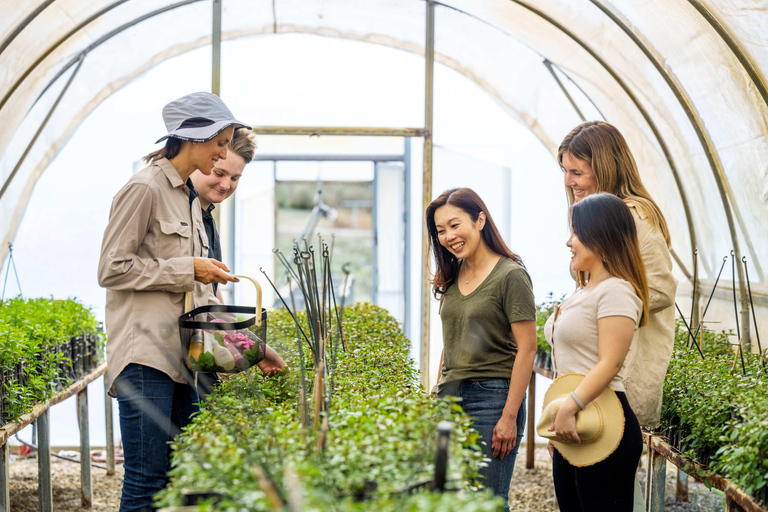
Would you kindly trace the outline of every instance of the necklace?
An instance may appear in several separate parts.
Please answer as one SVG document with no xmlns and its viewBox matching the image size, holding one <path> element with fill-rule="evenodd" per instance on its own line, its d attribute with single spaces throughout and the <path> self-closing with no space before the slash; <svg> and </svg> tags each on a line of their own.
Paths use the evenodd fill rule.
<svg viewBox="0 0 768 512">
<path fill-rule="evenodd" d="M 475 277 L 475 276 L 479 270 L 483 265 L 487 259 L 490 254 L 491 251 L 489 251 L 486 256 L 485 258 L 477 268 L 471 277 L 464 282 L 467 284 Z"/>
</svg>

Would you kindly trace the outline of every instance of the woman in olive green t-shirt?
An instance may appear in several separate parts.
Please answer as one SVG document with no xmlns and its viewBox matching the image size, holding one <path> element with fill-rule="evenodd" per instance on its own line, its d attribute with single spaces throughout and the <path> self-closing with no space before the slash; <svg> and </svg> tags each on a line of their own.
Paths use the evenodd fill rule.
<svg viewBox="0 0 768 512">
<path fill-rule="evenodd" d="M 440 313 L 443 329 L 444 348 L 438 382 L 438 396 L 456 396 L 462 398 L 462 407 L 474 420 L 473 427 L 479 432 L 484 443 L 483 451 L 491 463 L 480 471 L 486 479 L 486 485 L 506 501 L 515 460 L 525 423 L 525 394 L 531 373 L 536 350 L 535 305 L 531 282 L 520 258 L 505 245 L 482 199 L 468 187 L 444 191 L 425 211 L 430 243 L 436 262 L 436 272 L 432 282 L 434 295 L 440 302 Z"/>
</svg>

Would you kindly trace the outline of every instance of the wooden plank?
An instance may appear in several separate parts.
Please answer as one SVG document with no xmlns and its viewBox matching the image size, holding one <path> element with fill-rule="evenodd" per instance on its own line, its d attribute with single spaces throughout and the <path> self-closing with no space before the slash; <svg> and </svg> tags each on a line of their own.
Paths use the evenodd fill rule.
<svg viewBox="0 0 768 512">
<path fill-rule="evenodd" d="M 40 414 L 36 420 L 38 427 L 38 462 L 39 512 L 52 512 L 53 508 L 52 504 L 53 502 L 51 476 L 50 430 L 49 413 L 48 408 Z"/>
<path fill-rule="evenodd" d="M 528 393 L 527 429 L 526 454 L 526 469 L 534 469 L 535 441 L 535 433 L 536 425 L 535 418 L 536 374 L 532 372 L 529 384 Z"/>
<path fill-rule="evenodd" d="M 90 444 L 89 427 L 87 386 L 77 394 L 78 417 L 80 431 L 81 489 L 81 504 L 82 508 L 92 508 L 93 498 L 91 462 L 90 457 Z"/>
<path fill-rule="evenodd" d="M 713 487 L 723 491 L 728 499 L 734 503 L 730 506 L 738 506 L 740 511 L 749 512 L 768 512 L 766 508 L 760 505 L 756 499 L 744 493 L 728 479 L 718 474 L 710 472 L 704 467 L 689 459 L 684 457 L 671 446 L 665 442 L 664 438 L 644 433 L 643 436 L 649 446 L 649 453 L 654 452 L 659 454 L 671 462 L 677 467 L 682 469 L 688 467 L 689 475 L 695 480 L 701 482 L 705 480 Z M 705 472 L 703 476 L 699 476 L 698 469 Z"/>
<path fill-rule="evenodd" d="M 107 363 L 103 362 L 100 366 L 87 375 L 83 377 L 61 392 L 44 403 L 37 404 L 30 413 L 23 415 L 18 422 L 10 423 L 0 427 L 0 446 L 4 445 L 7 440 L 25 427 L 33 422 L 46 410 L 50 407 L 61 402 L 74 395 L 83 389 L 91 382 L 106 373 Z"/>
<path fill-rule="evenodd" d="M 0 512 L 10 512 L 9 484 L 10 484 L 9 468 L 10 464 L 10 455 L 7 443 L 1 447 L 0 454 Z"/>
</svg>

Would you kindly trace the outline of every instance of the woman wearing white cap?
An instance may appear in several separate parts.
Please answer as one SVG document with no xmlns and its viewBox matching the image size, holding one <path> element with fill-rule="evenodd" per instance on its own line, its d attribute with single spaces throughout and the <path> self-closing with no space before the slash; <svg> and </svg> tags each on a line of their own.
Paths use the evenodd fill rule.
<svg viewBox="0 0 768 512">
<path fill-rule="evenodd" d="M 169 460 L 169 441 L 188 423 L 192 414 L 197 411 L 198 395 L 183 362 L 179 340 L 178 317 L 183 313 L 185 292 L 191 292 L 194 307 L 217 302 L 209 284 L 235 282 L 225 264 L 208 258 L 208 243 L 197 196 L 189 177 L 196 169 L 208 175 L 217 160 L 225 158 L 235 129 L 247 126 L 236 120 L 223 102 L 212 93 L 198 92 L 180 98 L 164 106 L 163 118 L 169 133 L 157 141 L 166 140 L 164 147 L 146 157 L 147 167 L 133 176 L 114 198 L 102 246 L 98 272 L 99 284 L 107 289 L 106 318 L 108 329 L 107 356 L 109 363 L 106 379 L 112 395 L 118 398 L 125 462 L 125 473 L 120 511 L 150 511 L 154 494 L 166 485 Z"/>
<path fill-rule="evenodd" d="M 552 347 L 553 365 L 557 379 L 545 398 L 545 410 L 538 431 L 554 443 L 553 472 L 557 497 L 561 512 L 631 512 L 633 508 L 634 476 L 642 450 L 642 439 L 639 422 L 626 398 L 622 369 L 636 328 L 648 321 L 648 289 L 646 273 L 640 253 L 636 227 L 630 210 L 622 200 L 611 194 L 597 193 L 583 199 L 571 207 L 571 236 L 567 243 L 572 253 L 572 269 L 577 272 L 580 286 L 575 293 L 561 304 L 545 324 L 545 334 Z M 552 392 L 575 374 L 585 376 L 563 392 Z"/>
</svg>

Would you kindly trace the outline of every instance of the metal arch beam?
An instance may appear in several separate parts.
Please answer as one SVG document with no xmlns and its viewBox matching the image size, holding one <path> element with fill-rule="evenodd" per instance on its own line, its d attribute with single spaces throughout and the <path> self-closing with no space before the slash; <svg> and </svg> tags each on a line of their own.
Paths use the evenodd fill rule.
<svg viewBox="0 0 768 512">
<path fill-rule="evenodd" d="M 606 117 L 592 99 L 583 89 L 580 85 L 576 82 L 560 67 L 553 63 L 549 62 L 553 70 L 555 69 L 571 82 L 590 102 L 593 107 L 598 113 L 603 121 L 605 121 Z"/>
<path fill-rule="evenodd" d="M 544 65 L 548 70 L 557 84 L 564 94 L 576 112 L 578 116 L 582 122 L 586 122 L 586 119 L 573 98 L 556 73 L 551 62 L 547 58 L 543 62 Z"/>
<path fill-rule="evenodd" d="M 31 73 L 38 66 L 52 53 L 67 40 L 89 24 L 113 9 L 129 0 L 119 0 L 114 3 L 106 7 L 85 20 L 67 33 L 52 45 L 41 55 L 33 63 L 16 81 L 13 85 L 0 101 L 0 111 L 10 98 L 18 88 Z M 71 60 L 68 66 L 74 64 Z"/>
<path fill-rule="evenodd" d="M 697 238 L 687 197 L 682 182 L 671 154 L 665 141 L 646 109 L 624 81 L 612 67 L 583 41 L 561 24 L 545 13 L 519 0 L 510 0 L 550 23 L 573 40 L 595 59 L 614 79 L 625 92 L 642 115 L 655 137 L 666 158 L 679 193 L 686 217 L 691 247 L 692 252 L 697 246 Z M 475 19 L 503 33 L 509 37 L 513 37 L 511 34 L 496 26 L 467 12 L 446 4 L 439 3 L 437 4 Z"/>
<path fill-rule="evenodd" d="M 85 59 L 86 53 L 79 54 L 77 66 L 62 89 L 32 138 L 11 172 L 0 190 L 0 200 L 9 187 L 11 182 L 14 178 L 24 162 L 30 151 L 47 125 L 50 119 L 78 73 Z"/>
<path fill-rule="evenodd" d="M 33 20 L 56 0 L 47 0 L 42 4 L 41 4 L 17 26 L 13 31 L 0 45 L 0 56 L 12 42 Z"/>
<path fill-rule="evenodd" d="M 723 40 L 742 65 L 768 107 L 768 90 L 765 83 L 758 72 L 749 60 L 736 41 L 731 35 L 699 0 L 688 0 L 689 3 L 699 12 L 718 34 Z"/>
<path fill-rule="evenodd" d="M 118 0 L 88 18 L 68 32 L 52 45 L 32 63 L 32 65 L 20 76 L 9 90 L 0 101 L 0 111 L 4 107 L 14 93 L 28 77 L 46 58 L 71 37 L 91 23 L 100 17 L 129 0 Z M 147 19 L 171 10 L 193 3 L 204 0 L 186 0 L 153 11 L 131 21 L 117 28 L 99 39 L 80 52 L 49 81 L 49 86 L 58 78 L 70 67 L 74 64 L 81 53 L 86 53 L 98 46 L 108 39 L 128 28 Z M 47 88 L 40 94 L 44 93 Z"/>
<path fill-rule="evenodd" d="M 736 204 L 716 148 L 698 113 L 695 109 L 692 102 L 683 88 L 674 77 L 663 65 L 645 42 L 641 40 L 621 18 L 598 0 L 589 0 L 614 22 L 638 47 L 642 51 L 664 79 L 670 88 L 689 119 L 705 152 L 718 188 L 728 224 L 736 260 L 740 262 L 742 258 L 736 226 L 733 217 L 733 211 L 736 211 Z M 745 326 L 743 339 L 749 340 L 749 309 L 744 271 L 742 265 L 738 265 L 740 296 L 742 307 L 742 322 Z M 748 233 L 743 233 L 746 239 Z"/>
<path fill-rule="evenodd" d="M 668 162 L 678 189 L 684 209 L 688 226 L 692 252 L 697 246 L 697 239 L 689 204 L 678 171 L 668 147 L 657 126 L 646 109 L 627 84 L 609 64 L 594 50 L 567 28 L 545 13 L 519 0 L 510 0 L 547 21 L 574 41 L 592 56 L 614 79 L 629 97 L 646 121 L 657 140 Z"/>
<path fill-rule="evenodd" d="M 186 0 L 148 13 L 129 22 L 111 31 L 95 41 L 73 57 L 49 82 L 42 92 L 41 96 L 73 65 L 81 66 L 84 58 L 89 52 L 114 36 L 136 24 L 163 13 L 201 0 Z M 13 93 L 41 61 L 76 31 L 75 29 L 62 38 L 34 63 L 17 81 L 0 103 L 0 111 Z M 21 164 L 47 122 L 50 116 L 61 97 L 59 97 L 53 108 L 38 130 L 35 136 L 24 154 L 17 164 L 14 170 L 7 179 L 0 192 L 1 198 L 15 176 Z M 100 16 L 115 6 L 128 0 L 122 0 L 101 11 Z M 90 22 L 96 17 L 93 17 L 79 27 Z M 73 74 L 64 90 L 68 89 Z"/>
</svg>

